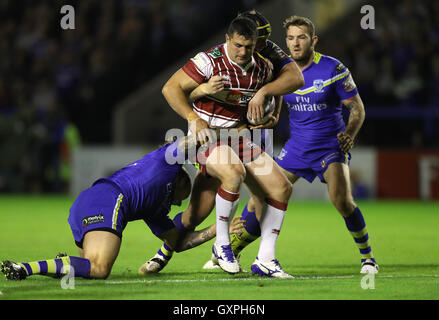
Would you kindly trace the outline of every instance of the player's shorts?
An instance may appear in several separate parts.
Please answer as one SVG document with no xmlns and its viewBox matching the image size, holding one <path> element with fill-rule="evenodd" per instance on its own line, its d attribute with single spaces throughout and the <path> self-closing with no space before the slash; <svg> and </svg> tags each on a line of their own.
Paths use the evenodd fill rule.
<svg viewBox="0 0 439 320">
<path fill-rule="evenodd" d="M 284 147 L 279 153 L 276 159 L 276 161 L 280 167 L 305 179 L 311 183 L 312 183 L 317 175 L 322 183 L 326 183 L 323 175 L 330 163 L 337 162 L 344 163 L 349 165 L 351 157 L 350 153 L 343 152 L 339 149 L 326 149 L 315 151 L 306 155 L 306 158 L 297 155 L 291 150 Z"/>
<path fill-rule="evenodd" d="M 84 236 L 87 232 L 100 230 L 110 232 L 122 238 L 122 234 L 129 220 L 128 218 L 129 202 L 127 198 L 123 195 L 118 187 L 109 180 L 97 182 L 91 187 L 81 192 L 70 209 L 70 214 L 68 219 L 76 245 L 82 249 Z M 143 219 L 155 236 L 157 236 L 175 227 L 171 219 L 166 214 L 160 214 L 148 217 Z"/>
<path fill-rule="evenodd" d="M 93 185 L 93 186 L 81 192 L 74 202 L 70 210 L 70 214 L 68 219 L 76 245 L 81 248 L 85 234 L 90 231 L 99 230 L 111 232 L 122 238 L 122 233 L 127 223 L 125 216 L 128 206 L 128 201 L 116 186 L 108 182 L 102 182 Z"/>
</svg>

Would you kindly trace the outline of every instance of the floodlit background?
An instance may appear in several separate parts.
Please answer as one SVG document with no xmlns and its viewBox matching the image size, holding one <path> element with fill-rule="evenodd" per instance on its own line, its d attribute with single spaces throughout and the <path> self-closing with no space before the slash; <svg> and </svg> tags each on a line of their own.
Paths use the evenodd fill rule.
<svg viewBox="0 0 439 320">
<path fill-rule="evenodd" d="M 0 193 L 61 193 L 75 195 L 100 176 L 110 174 L 123 165 L 136 159 L 163 142 L 165 134 L 171 128 L 187 129 L 187 125 L 167 104 L 160 91 L 166 80 L 192 56 L 224 41 L 225 28 L 238 12 L 255 8 L 266 16 L 272 23 L 272 39 L 285 50 L 283 20 L 293 14 L 309 17 L 314 21 L 320 39 L 316 51 L 338 58 L 350 69 L 366 107 L 366 120 L 360 133 L 358 143 L 352 154 L 351 169 L 356 199 L 439 199 L 439 2 L 432 0 L 415 1 L 305 0 L 241 0 L 215 1 L 193 0 L 101 0 L 63 1 L 51 0 L 29 1 L 0 0 Z M 295 187 L 293 198 L 326 198 L 326 187 L 316 180 L 312 185 L 301 180 Z M 75 8 L 75 30 L 64 30 L 60 27 L 61 7 L 67 3 Z M 360 24 L 362 18 L 361 7 L 367 4 L 375 9 L 375 29 L 363 30 Z M 276 151 L 280 148 L 288 133 L 286 113 L 275 133 Z"/>
</svg>

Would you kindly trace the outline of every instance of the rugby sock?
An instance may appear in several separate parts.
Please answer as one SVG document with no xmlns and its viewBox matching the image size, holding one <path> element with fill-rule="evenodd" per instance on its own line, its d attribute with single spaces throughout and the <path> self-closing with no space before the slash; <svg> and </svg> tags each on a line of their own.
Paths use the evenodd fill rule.
<svg viewBox="0 0 439 320">
<path fill-rule="evenodd" d="M 167 243 L 163 243 L 162 247 L 158 250 L 157 254 L 161 256 L 166 260 L 169 261 L 172 257 L 174 251 L 169 248 L 166 244 Z"/>
<path fill-rule="evenodd" d="M 20 263 L 21 266 L 23 266 L 28 276 L 33 275 L 61 276 L 64 275 L 71 274 L 76 277 L 90 278 L 90 261 L 87 259 L 78 257 L 70 256 L 66 256 L 59 258 L 39 261 L 26 263 Z"/>
<path fill-rule="evenodd" d="M 361 256 L 361 260 L 363 263 L 366 259 L 370 259 L 375 262 L 370 243 L 367 229 L 365 221 L 363 215 L 358 207 L 356 207 L 351 215 L 344 218 L 347 228 L 351 234 L 356 244 L 359 249 Z"/>
<path fill-rule="evenodd" d="M 195 229 L 193 228 L 187 228 L 183 225 L 182 220 L 182 216 L 183 212 L 180 212 L 174 217 L 173 222 L 176 227 L 181 233 L 185 233 L 189 231 L 193 231 Z"/>
<path fill-rule="evenodd" d="M 279 235 L 283 222 L 287 208 L 287 203 L 280 202 L 272 199 L 267 198 L 266 200 L 267 204 L 265 214 L 262 215 L 262 220 L 260 225 L 261 231 L 261 236 L 260 245 L 258 253 L 258 259 L 262 261 L 270 261 L 275 259 L 275 251 L 277 239 Z"/>
<path fill-rule="evenodd" d="M 243 249 L 248 245 L 258 238 L 261 234 L 259 221 L 257 219 L 254 211 L 248 211 L 248 203 L 244 209 L 241 216 L 241 220 L 245 220 L 245 224 L 242 229 L 243 233 L 241 235 L 233 234 L 231 237 L 231 244 L 234 255 L 238 256 Z"/>
<path fill-rule="evenodd" d="M 191 231 L 194 229 L 185 228 L 182 222 L 182 216 L 183 212 L 180 212 L 174 217 L 173 222 L 177 229 L 183 234 L 189 231 Z M 163 243 L 162 247 L 158 250 L 157 254 L 158 254 L 168 261 L 171 259 L 174 252 L 175 251 L 170 249 L 166 243 Z"/>
<path fill-rule="evenodd" d="M 225 190 L 220 186 L 217 193 L 216 198 L 216 239 L 215 243 L 219 245 L 226 245 L 230 244 L 229 227 L 230 219 L 232 219 L 234 215 L 238 205 L 239 201 L 239 193 L 235 193 Z"/>
</svg>

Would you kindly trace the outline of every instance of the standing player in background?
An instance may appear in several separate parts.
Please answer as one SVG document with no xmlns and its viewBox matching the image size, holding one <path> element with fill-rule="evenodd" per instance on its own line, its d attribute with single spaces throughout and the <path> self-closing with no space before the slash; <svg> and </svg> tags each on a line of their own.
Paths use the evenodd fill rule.
<svg viewBox="0 0 439 320">
<path fill-rule="evenodd" d="M 158 149 L 121 169 L 108 178 L 102 178 L 93 183 L 91 187 L 80 193 L 70 209 L 69 222 L 79 253 L 79 257 L 71 256 L 61 256 L 57 258 L 26 263 L 17 263 L 10 261 L 0 262 L 0 269 L 9 280 L 23 280 L 32 275 L 44 275 L 57 277 L 68 274 L 78 277 L 104 279 L 109 276 L 120 249 L 123 231 L 129 221 L 144 220 L 154 234 L 165 242 L 165 248 L 179 252 L 194 247 L 211 239 L 215 236 L 215 224 L 200 231 L 181 233 L 168 216 L 172 204 L 181 206 L 181 201 L 189 196 L 191 188 L 190 178 L 182 166 L 184 159 L 177 149 L 177 141 Z M 175 158 L 180 159 L 171 165 L 166 156 L 170 154 Z M 234 232 L 237 225 L 236 221 L 232 221 L 230 232 Z"/>
<path fill-rule="evenodd" d="M 283 22 L 286 33 L 286 43 L 292 56 L 302 71 L 305 81 L 305 87 L 283 97 L 288 106 L 289 112 L 290 137 L 276 159 L 291 183 L 295 183 L 299 178 L 303 178 L 311 183 L 317 175 L 322 183 L 327 183 L 329 195 L 332 203 L 341 215 L 359 250 L 361 258 L 361 273 L 378 273 L 378 267 L 371 249 L 367 227 L 362 213 L 354 201 L 350 187 L 349 163 L 351 156 L 349 152 L 354 147 L 354 142 L 365 118 L 364 106 L 349 70 L 339 60 L 313 51 L 318 41 L 313 23 L 305 17 L 292 16 Z M 261 205 L 256 198 L 252 197 L 242 213 L 242 219 L 246 221 L 242 235 L 232 235 L 231 245 L 235 255 L 239 257 L 240 251 L 260 236 L 260 211 Z M 345 125 L 342 115 L 342 105 L 346 106 L 350 111 L 349 122 Z M 215 259 L 211 259 L 204 268 L 213 268 L 216 263 Z"/>
<path fill-rule="evenodd" d="M 212 128 L 235 128 L 240 127 L 247 111 L 247 101 L 258 96 L 266 97 L 291 92 L 303 85 L 303 79 L 297 66 L 287 66 L 290 61 L 284 64 L 278 78 L 272 83 L 267 83 L 269 79 L 258 68 L 267 64 L 266 60 L 258 55 L 253 55 L 256 42 L 256 24 L 247 18 L 239 17 L 230 24 L 225 43 L 205 52 L 200 53 L 173 76 L 164 87 L 163 93 L 174 110 L 189 121 L 191 133 L 202 143 L 206 142 L 208 134 L 205 129 Z M 291 193 L 291 186 L 280 170 L 263 151 L 250 142 L 243 144 L 244 152 L 249 146 L 252 152 L 257 151 L 257 155 L 242 165 L 223 164 L 214 160 L 222 157 L 214 154 L 224 152 L 225 158 L 237 155 L 226 145 L 217 146 L 208 157 L 205 168 L 210 177 L 197 174 L 189 207 L 182 215 L 182 225 L 187 228 L 201 223 L 212 210 L 216 201 L 217 215 L 217 238 L 213 248 L 214 255 L 218 258 L 221 268 L 230 273 L 240 272 L 239 265 L 232 253 L 230 245 L 230 238 L 227 232 L 220 233 L 220 225 L 223 231 L 227 231 L 228 218 L 232 216 L 238 202 L 240 185 L 244 179 L 251 192 L 260 198 L 267 211 L 264 219 L 267 230 L 277 230 L 274 236 L 269 235 L 262 240 L 256 263 L 266 264 L 278 270 L 280 277 L 290 277 L 281 268 L 274 255 L 276 239 L 281 226 L 286 208 L 285 203 Z M 211 92 L 200 98 L 191 93 L 207 83 L 217 75 L 222 76 L 223 81 L 216 92 Z M 145 264 L 145 268 L 150 272 L 159 272 L 170 259 L 159 254 Z M 230 27 L 236 22 L 254 25 L 254 34 L 250 38 L 237 29 L 231 31 Z M 258 176 L 254 173 L 257 166 L 253 160 L 257 157 L 264 163 L 272 166 L 271 174 Z M 189 96 L 195 100 L 193 110 L 187 101 Z M 239 183 L 227 183 L 228 178 Z M 259 118 L 254 113 L 252 118 Z M 157 258 L 163 262 L 158 263 Z"/>
</svg>

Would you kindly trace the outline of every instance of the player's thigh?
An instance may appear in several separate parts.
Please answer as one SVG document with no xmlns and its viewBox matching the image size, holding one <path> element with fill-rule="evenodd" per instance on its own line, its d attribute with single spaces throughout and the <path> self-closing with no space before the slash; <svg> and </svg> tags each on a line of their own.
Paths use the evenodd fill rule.
<svg viewBox="0 0 439 320">
<path fill-rule="evenodd" d="M 93 230 L 95 231 L 90 231 L 85 234 L 83 244 L 83 257 L 89 260 L 91 265 L 91 276 L 98 278 L 106 278 L 110 273 L 112 267 L 118 255 L 121 244 L 121 238 L 115 234 L 111 232 L 99 230 Z"/>
<path fill-rule="evenodd" d="M 342 215 L 348 215 L 355 209 L 355 205 L 351 190 L 350 178 L 348 165 L 340 162 L 332 162 L 328 167 L 323 176 L 328 186 L 328 191 L 331 201 Z"/>
<path fill-rule="evenodd" d="M 188 228 L 193 228 L 200 224 L 212 211 L 215 205 L 215 199 L 217 191 L 221 183 L 218 179 L 212 177 L 206 176 L 198 172 L 194 180 L 191 195 L 190 201 L 188 206 L 182 215 L 182 221 L 184 226 Z"/>
<path fill-rule="evenodd" d="M 289 171 L 281 167 L 280 168 L 283 173 L 291 183 L 292 184 L 294 185 L 295 182 L 300 179 L 300 176 L 296 175 L 296 174 Z"/>
<path fill-rule="evenodd" d="M 224 184 L 224 181 L 230 181 L 233 183 L 242 183 L 245 177 L 246 171 L 242 162 L 239 157 L 231 147 L 227 145 L 220 145 L 213 149 L 207 158 L 206 163 L 206 168 L 207 172 L 210 176 L 215 177 L 222 181 Z"/>
<path fill-rule="evenodd" d="M 282 202 L 287 201 L 291 195 L 292 191 L 292 185 L 276 162 L 264 152 L 255 160 L 245 165 L 247 171 L 246 184 L 256 196 L 260 196 L 261 191 L 266 196 Z"/>
</svg>

